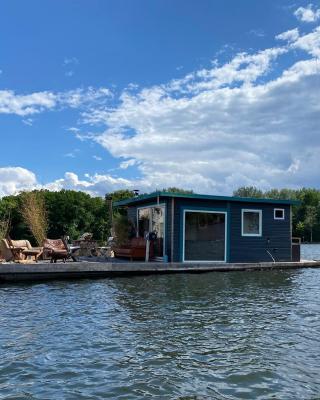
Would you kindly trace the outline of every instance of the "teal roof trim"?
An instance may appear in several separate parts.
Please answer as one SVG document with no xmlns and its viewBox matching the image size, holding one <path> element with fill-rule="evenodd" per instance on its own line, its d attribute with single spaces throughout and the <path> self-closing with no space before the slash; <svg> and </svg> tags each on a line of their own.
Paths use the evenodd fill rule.
<svg viewBox="0 0 320 400">
<path fill-rule="evenodd" d="M 180 198 L 205 200 L 224 201 L 240 202 L 251 203 L 264 203 L 281 204 L 298 205 L 302 202 L 295 200 L 284 200 L 265 198 L 247 198 L 243 197 L 223 196 L 208 195 L 198 194 L 192 194 L 172 193 L 159 191 L 144 195 L 141 195 L 136 197 L 115 202 L 113 204 L 114 207 L 124 206 L 142 202 L 160 197 L 175 198 Z"/>
</svg>

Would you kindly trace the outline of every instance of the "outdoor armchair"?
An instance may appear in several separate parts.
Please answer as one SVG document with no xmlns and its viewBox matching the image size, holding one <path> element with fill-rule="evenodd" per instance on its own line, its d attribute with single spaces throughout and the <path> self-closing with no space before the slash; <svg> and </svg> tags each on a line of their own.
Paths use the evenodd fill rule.
<svg viewBox="0 0 320 400">
<path fill-rule="evenodd" d="M 23 261 L 30 257 L 34 257 L 34 261 L 35 259 L 36 263 L 43 252 L 43 247 L 32 247 L 28 240 L 13 240 L 9 237 L 5 238 L 7 239 L 2 239 L 0 244 L 1 248 L 1 252 L 3 257 L 6 261 Z"/>
<path fill-rule="evenodd" d="M 66 240 L 60 239 L 45 239 L 44 244 L 44 250 L 45 254 L 51 258 L 50 262 L 52 263 L 57 261 L 58 259 L 62 259 L 65 263 L 68 258 L 72 258 L 73 261 L 77 261 L 74 253 L 81 247 L 77 246 L 68 246 Z"/>
</svg>

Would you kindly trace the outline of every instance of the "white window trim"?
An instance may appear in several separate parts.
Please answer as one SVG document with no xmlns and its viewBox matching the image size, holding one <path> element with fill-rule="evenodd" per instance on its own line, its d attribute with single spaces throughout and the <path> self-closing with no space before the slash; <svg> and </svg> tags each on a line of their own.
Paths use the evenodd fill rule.
<svg viewBox="0 0 320 400">
<path fill-rule="evenodd" d="M 183 212 L 183 235 L 182 240 L 183 238 L 182 247 L 183 247 L 182 252 L 182 262 L 187 263 L 195 263 L 193 262 L 202 263 L 225 263 L 227 259 L 227 223 L 228 213 L 224 211 L 205 210 L 201 209 L 202 210 L 188 209 L 184 209 Z M 220 214 L 224 214 L 225 216 L 225 245 L 224 260 L 185 260 L 185 226 L 186 212 L 207 213 Z"/>
<path fill-rule="evenodd" d="M 285 209 L 281 208 L 274 208 L 274 220 L 284 220 L 285 218 Z M 282 211 L 283 213 L 283 217 L 279 218 L 280 217 L 276 217 L 276 211 Z"/>
<path fill-rule="evenodd" d="M 139 227 L 139 210 L 144 209 L 150 209 L 155 207 L 162 208 L 163 208 L 164 216 L 164 228 L 163 247 L 163 256 L 167 255 L 166 254 L 166 209 L 166 205 L 165 203 L 161 203 L 159 204 L 154 204 L 145 206 L 141 206 L 136 208 L 136 217 L 137 229 L 136 236 L 139 237 L 139 231 L 138 233 Z M 150 211 L 149 219 L 150 223 L 149 224 L 149 230 L 151 227 L 150 228 L 151 218 L 151 213 Z"/>
<path fill-rule="evenodd" d="M 245 237 L 261 237 L 262 235 L 262 210 L 256 209 L 242 209 L 241 212 L 241 235 Z M 254 233 L 248 234 L 250 233 L 244 233 L 244 213 L 247 212 L 252 212 L 259 213 L 259 233 Z"/>
</svg>

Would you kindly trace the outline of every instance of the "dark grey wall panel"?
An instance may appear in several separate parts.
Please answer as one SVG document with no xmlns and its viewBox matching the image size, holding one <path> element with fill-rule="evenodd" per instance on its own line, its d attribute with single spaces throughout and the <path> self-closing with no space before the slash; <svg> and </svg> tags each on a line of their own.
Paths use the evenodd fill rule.
<svg viewBox="0 0 320 400">
<path fill-rule="evenodd" d="M 230 244 L 230 262 L 245 262 L 272 261 L 272 258 L 268 255 L 267 250 L 272 254 L 277 261 L 291 261 L 291 244 L 290 211 L 290 206 L 281 206 L 269 204 L 255 204 L 231 203 L 230 207 L 231 211 L 230 215 L 231 219 L 230 223 L 231 227 Z M 241 236 L 241 209 L 251 209 L 262 210 L 262 237 L 249 237 Z M 285 209 L 285 220 L 274 220 L 274 208 L 281 208 Z"/>
<path fill-rule="evenodd" d="M 228 212 L 227 257 L 227 262 L 245 262 L 272 261 L 266 250 L 272 253 L 276 261 L 291 261 L 291 238 L 290 205 L 284 205 L 264 203 L 259 204 L 222 201 L 176 198 L 169 198 L 165 199 L 161 199 L 160 203 L 166 203 L 166 239 L 165 241 L 166 251 L 169 261 L 176 261 L 177 262 L 182 260 L 182 210 L 190 208 L 203 210 L 208 209 L 214 209 Z M 241 209 L 253 209 L 262 210 L 262 237 L 245 237 L 241 236 Z M 285 220 L 274 220 L 274 208 L 281 208 L 285 209 Z M 128 217 L 136 224 L 136 214 L 137 206 L 130 206 L 128 209 Z M 156 203 L 148 201 L 142 203 L 137 207 L 151 205 Z M 172 202 L 174 202 L 174 222 L 172 228 Z M 171 260 L 171 253 L 172 233 L 173 231 L 173 259 Z"/>
</svg>

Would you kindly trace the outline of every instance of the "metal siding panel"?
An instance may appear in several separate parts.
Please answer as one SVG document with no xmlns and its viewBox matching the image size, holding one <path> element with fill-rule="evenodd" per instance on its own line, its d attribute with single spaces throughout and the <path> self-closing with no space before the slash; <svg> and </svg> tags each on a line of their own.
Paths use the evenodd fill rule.
<svg viewBox="0 0 320 400">
<path fill-rule="evenodd" d="M 270 204 L 263 204 L 259 205 L 254 203 L 251 204 L 231 203 L 231 249 L 230 262 L 244 262 L 273 261 L 265 249 L 269 250 L 277 261 L 291 261 L 290 206 L 285 205 L 281 207 L 285 209 L 285 220 L 274 220 L 274 208 L 281 208 L 276 205 Z M 245 237 L 241 236 L 241 209 L 253 209 L 262 210 L 262 237 Z M 269 237 L 270 243 L 266 243 Z"/>
</svg>

